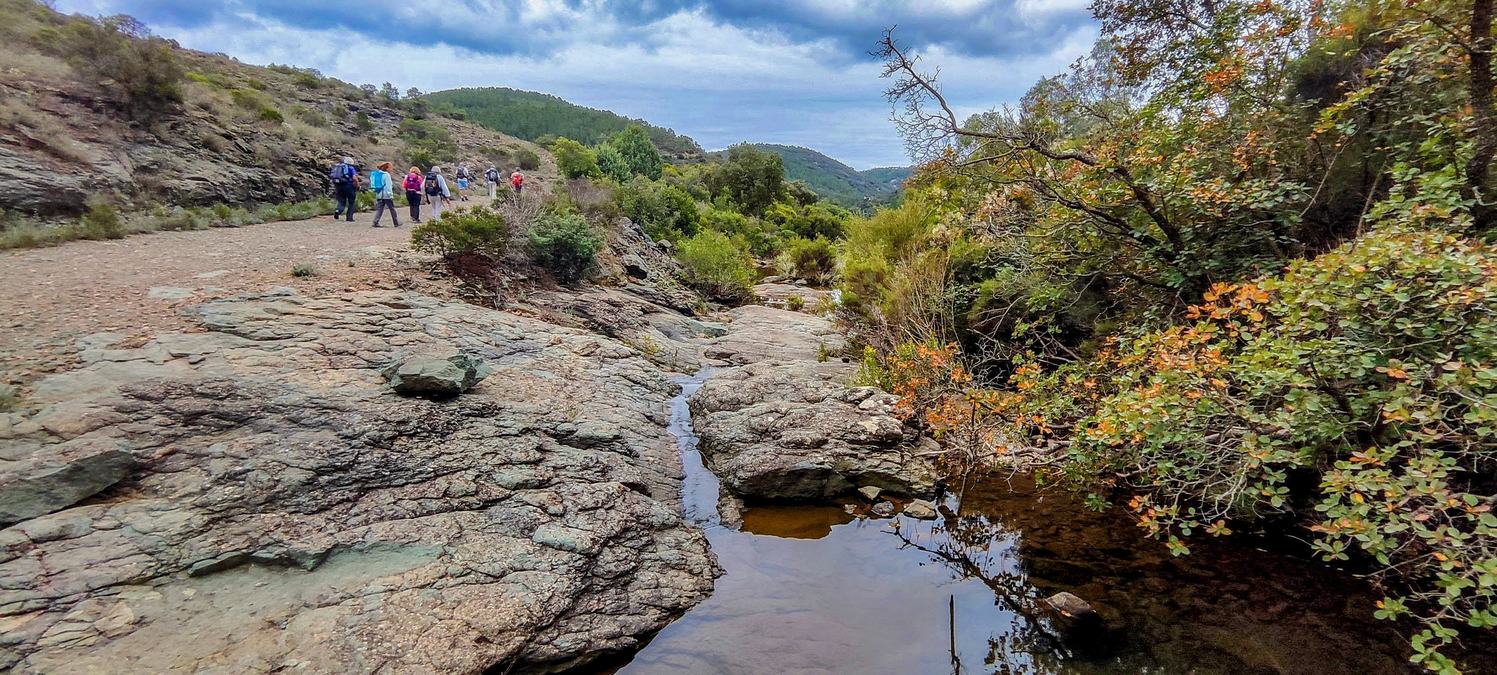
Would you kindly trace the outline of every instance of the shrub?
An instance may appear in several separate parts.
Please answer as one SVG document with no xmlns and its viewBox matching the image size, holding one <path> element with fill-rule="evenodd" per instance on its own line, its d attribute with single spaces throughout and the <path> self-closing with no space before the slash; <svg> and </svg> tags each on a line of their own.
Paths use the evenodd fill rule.
<svg viewBox="0 0 1497 675">
<path fill-rule="evenodd" d="M 799 295 L 788 296 L 786 303 L 786 308 L 792 311 L 802 311 L 805 307 L 805 298 Z M 820 361 L 824 361 L 825 359 L 821 357 Z M 826 347 L 822 344 L 822 350 Z"/>
<path fill-rule="evenodd" d="M 732 238 L 743 240 L 753 255 L 766 258 L 771 257 L 780 250 L 782 243 L 775 229 L 757 218 L 748 216 L 731 209 L 715 205 L 702 210 L 699 217 L 700 227 L 717 231 L 728 235 Z"/>
<path fill-rule="evenodd" d="M 821 282 L 825 282 L 835 270 L 836 262 L 836 247 L 829 241 L 821 236 L 814 239 L 794 238 L 785 245 L 785 254 L 789 261 L 794 274 L 799 278 Z"/>
<path fill-rule="evenodd" d="M 765 221 L 776 226 L 781 230 L 808 239 L 821 238 L 838 239 L 843 236 L 845 224 L 850 217 L 849 213 L 837 207 L 821 203 L 802 205 L 786 202 L 775 202 L 764 214 Z"/>
<path fill-rule="evenodd" d="M 1217 285 L 1190 314 L 1195 323 L 1139 336 L 1091 372 L 1071 377 L 1080 393 L 1053 397 L 1072 401 L 1101 396 L 1095 410 L 1081 416 L 1069 457 L 1068 474 L 1089 484 L 1125 478 L 1140 525 L 1182 554 L 1187 536 L 1199 532 L 1225 534 L 1230 521 L 1280 515 L 1317 519 L 1315 549 L 1328 560 L 1371 557 L 1406 590 L 1380 602 L 1379 618 L 1413 616 L 1424 621 L 1424 631 L 1414 638 L 1415 660 L 1434 665 L 1445 663 L 1438 650 L 1456 639 L 1455 626 L 1485 627 L 1497 623 L 1497 517 L 1492 512 L 1492 464 L 1497 448 L 1497 262 L 1486 246 L 1449 233 L 1377 231 L 1316 259 L 1293 264 L 1283 276 L 1233 286 Z"/>
<path fill-rule="evenodd" d="M 576 282 L 593 266 L 595 255 L 604 243 L 603 237 L 581 215 L 573 213 L 564 214 L 553 211 L 541 215 L 531 227 L 528 235 L 530 252 L 534 261 L 551 272 L 556 278 L 564 283 Z"/>
<path fill-rule="evenodd" d="M 366 112 L 360 111 L 355 117 L 355 127 L 359 133 L 368 133 L 373 130 L 373 122 Z"/>
<path fill-rule="evenodd" d="M 630 174 L 642 176 L 654 180 L 661 178 L 664 165 L 664 160 L 643 128 L 636 124 L 632 124 L 610 138 L 608 145 L 617 150 L 627 166 Z"/>
<path fill-rule="evenodd" d="M 595 153 L 600 172 L 604 178 L 608 178 L 620 183 L 628 182 L 633 175 L 628 163 L 622 154 L 611 145 L 605 143 L 596 148 Z"/>
<path fill-rule="evenodd" d="M 621 185 L 615 192 L 615 197 L 622 212 L 655 239 L 676 239 L 694 234 L 698 228 L 698 212 L 695 200 L 682 189 L 666 183 L 648 180 L 641 176 Z"/>
<path fill-rule="evenodd" d="M 703 230 L 679 243 L 678 257 L 689 270 L 693 285 L 708 296 L 721 300 L 738 302 L 751 298 L 751 286 L 757 278 L 751 258 L 741 246 L 725 234 L 709 230 Z"/>
<path fill-rule="evenodd" d="M 259 109 L 257 116 L 262 121 L 271 122 L 279 124 L 284 122 L 284 117 L 280 111 L 270 106 L 264 106 Z"/>
<path fill-rule="evenodd" d="M 88 210 L 81 218 L 79 223 L 82 233 L 81 238 L 97 240 L 123 238 L 126 234 L 123 220 L 118 210 L 114 205 L 102 200 L 92 200 Z"/>
<path fill-rule="evenodd" d="M 599 183 L 587 178 L 581 178 L 566 181 L 566 195 L 579 211 L 595 223 L 610 224 L 622 214 L 615 197 L 614 190 L 607 184 Z"/>
<path fill-rule="evenodd" d="M 290 272 L 293 277 L 304 278 L 316 276 L 318 273 L 314 266 L 310 263 L 304 262 L 294 264 Z"/>
<path fill-rule="evenodd" d="M 445 257 L 463 254 L 478 254 L 493 258 L 499 258 L 505 253 L 511 231 L 503 216 L 488 207 L 478 206 L 464 211 L 450 210 L 443 213 L 441 217 L 426 221 L 412 231 L 412 245 L 416 250 Z"/>
<path fill-rule="evenodd" d="M 536 169 L 540 167 L 540 157 L 534 150 L 527 148 L 521 148 L 515 152 L 515 159 L 520 168 L 527 171 Z"/>
<path fill-rule="evenodd" d="M 138 119 L 151 119 L 183 101 L 181 82 L 185 74 L 169 42 L 151 36 L 145 26 L 131 17 L 121 15 L 96 21 L 80 18 L 73 18 L 60 27 L 42 29 L 34 38 L 39 47 L 63 58 L 78 71 L 92 80 L 108 82 L 130 115 Z"/>
<path fill-rule="evenodd" d="M 558 138 L 550 146 L 551 151 L 563 176 L 570 179 L 600 176 L 596 154 L 578 142 L 567 138 Z"/>
</svg>

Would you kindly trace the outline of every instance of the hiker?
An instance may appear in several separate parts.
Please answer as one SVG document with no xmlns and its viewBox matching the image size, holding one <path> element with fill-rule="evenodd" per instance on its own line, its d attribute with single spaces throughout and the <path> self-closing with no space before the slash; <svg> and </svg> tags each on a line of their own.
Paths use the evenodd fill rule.
<svg viewBox="0 0 1497 675">
<path fill-rule="evenodd" d="M 485 180 L 487 188 L 487 196 L 491 199 L 496 198 L 496 189 L 500 178 L 500 174 L 495 167 L 491 165 L 485 172 Z"/>
<path fill-rule="evenodd" d="M 403 186 L 410 211 L 410 219 L 417 224 L 421 224 L 420 213 L 420 207 L 423 197 L 422 193 L 423 177 L 418 167 L 411 166 L 403 182 Z"/>
<path fill-rule="evenodd" d="M 358 170 L 351 157 L 344 156 L 342 161 L 332 167 L 328 176 L 332 184 L 336 203 L 334 214 L 334 220 L 345 214 L 347 222 L 353 222 L 356 207 L 358 190 Z"/>
<path fill-rule="evenodd" d="M 371 190 L 375 193 L 376 205 L 375 214 L 372 227 L 378 228 L 382 215 L 388 210 L 394 223 L 395 229 L 401 227 L 394 199 L 393 177 L 391 173 L 392 163 L 387 161 L 379 163 L 371 174 Z"/>
<path fill-rule="evenodd" d="M 460 201 L 467 201 L 468 199 L 466 192 L 469 186 L 469 171 L 465 164 L 459 164 L 456 172 L 456 176 L 458 183 L 458 196 Z"/>
<path fill-rule="evenodd" d="M 445 200 L 450 199 L 451 195 L 446 182 L 440 171 L 440 166 L 433 166 L 426 175 L 424 181 L 424 189 L 431 207 L 432 218 L 439 218 Z"/>
<path fill-rule="evenodd" d="M 510 176 L 510 182 L 517 196 L 518 196 L 522 193 L 525 177 L 518 167 Z"/>
</svg>

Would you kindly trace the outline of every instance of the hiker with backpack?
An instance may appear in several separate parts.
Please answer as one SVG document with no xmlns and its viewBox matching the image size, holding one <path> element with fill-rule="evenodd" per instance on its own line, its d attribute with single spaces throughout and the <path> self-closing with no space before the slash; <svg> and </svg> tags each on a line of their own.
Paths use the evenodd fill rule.
<svg viewBox="0 0 1497 675">
<path fill-rule="evenodd" d="M 335 210 L 333 215 L 335 220 L 346 214 L 347 222 L 353 222 L 357 202 L 358 188 L 358 170 L 351 157 L 344 156 L 342 161 L 332 167 L 329 173 L 329 178 L 332 185 L 336 204 Z"/>
<path fill-rule="evenodd" d="M 417 224 L 421 224 L 420 213 L 420 207 L 422 200 L 423 176 L 418 167 L 411 166 L 402 184 L 409 207 L 411 220 Z"/>
<path fill-rule="evenodd" d="M 523 189 L 525 176 L 518 167 L 510 176 L 510 181 L 516 195 L 517 196 L 521 195 Z"/>
<path fill-rule="evenodd" d="M 491 199 L 495 198 L 497 185 L 499 183 L 500 175 L 496 167 L 491 165 L 485 172 L 485 179 L 487 190 L 487 196 Z"/>
<path fill-rule="evenodd" d="M 379 163 L 371 174 L 371 190 L 375 193 L 376 205 L 375 214 L 372 227 L 379 228 L 379 223 L 385 211 L 388 210 L 394 223 L 395 229 L 401 227 L 394 199 L 393 177 L 391 173 L 392 163 L 387 161 Z"/>
<path fill-rule="evenodd" d="M 470 177 L 468 167 L 464 164 L 459 164 L 456 173 L 458 184 L 458 196 L 460 201 L 467 201 L 468 199 L 466 192 L 469 186 Z"/>
<path fill-rule="evenodd" d="M 450 199 L 451 195 L 444 177 L 441 173 L 439 166 L 433 166 L 426 175 L 424 181 L 424 190 L 431 206 L 432 218 L 438 218 L 445 201 Z"/>
</svg>

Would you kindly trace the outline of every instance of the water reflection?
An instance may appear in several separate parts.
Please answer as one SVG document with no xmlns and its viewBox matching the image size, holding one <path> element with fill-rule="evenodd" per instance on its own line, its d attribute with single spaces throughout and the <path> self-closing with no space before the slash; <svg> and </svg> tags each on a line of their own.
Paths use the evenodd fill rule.
<svg viewBox="0 0 1497 675">
<path fill-rule="evenodd" d="M 946 502 L 937 521 L 854 517 L 840 507 L 756 506 L 743 512 L 743 532 L 718 526 L 716 479 L 701 466 L 688 418 L 684 418 L 683 456 L 687 465 L 686 513 L 703 525 L 725 571 L 713 596 L 659 633 L 620 673 L 1408 673 L 1405 644 L 1391 625 L 1371 619 L 1374 593 L 1356 580 L 1295 556 L 1257 548 L 1249 538 L 1199 544 L 1195 555 L 1173 559 L 1160 544 L 1143 539 L 1116 515 L 1091 513 L 1065 495 L 1036 492 L 1031 484 L 994 481 Z M 1101 626 L 1069 626 L 1048 610 L 1043 598 L 1064 590 L 1090 601 L 1102 618 Z"/>
</svg>

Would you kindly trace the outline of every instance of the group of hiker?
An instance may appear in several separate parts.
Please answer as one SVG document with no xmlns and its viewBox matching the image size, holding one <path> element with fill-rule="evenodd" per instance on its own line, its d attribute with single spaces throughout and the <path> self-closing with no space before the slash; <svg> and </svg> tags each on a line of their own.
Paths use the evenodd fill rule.
<svg viewBox="0 0 1497 675">
<path fill-rule="evenodd" d="M 439 217 L 444 206 L 454 200 L 454 194 L 440 166 L 433 166 L 423 174 L 419 167 L 411 166 L 400 184 L 409 208 L 410 220 L 421 224 L 421 207 L 423 203 L 429 205 L 432 218 Z M 334 218 L 346 217 L 347 222 L 353 222 L 359 192 L 364 188 L 360 166 L 350 157 L 344 157 L 330 169 L 329 175 L 336 203 Z M 402 227 L 395 202 L 396 190 L 392 162 L 380 162 L 369 174 L 368 189 L 374 193 L 376 205 L 373 226 L 378 228 L 385 212 L 389 211 L 394 227 Z M 458 164 L 455 175 L 457 181 L 456 200 L 467 201 L 472 175 L 466 164 Z M 483 174 L 489 199 L 496 197 L 501 175 L 495 166 L 490 166 Z M 523 192 L 525 177 L 518 167 L 509 177 L 509 184 L 517 196 Z"/>
</svg>

